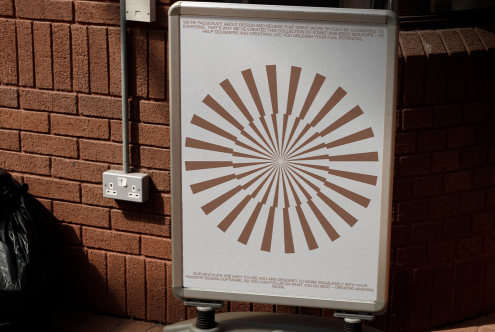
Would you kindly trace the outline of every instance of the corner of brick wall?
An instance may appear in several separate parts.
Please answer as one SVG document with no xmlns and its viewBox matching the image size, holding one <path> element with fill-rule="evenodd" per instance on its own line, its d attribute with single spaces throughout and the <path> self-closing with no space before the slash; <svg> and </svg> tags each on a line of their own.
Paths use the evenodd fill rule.
<svg viewBox="0 0 495 332">
<path fill-rule="evenodd" d="M 108 169 L 119 169 L 122 156 L 121 146 L 119 1 L 24 0 L 0 0 L 0 167 L 11 171 L 18 180 L 29 184 L 30 190 L 58 219 L 55 229 L 60 242 L 59 258 L 63 263 L 59 275 L 60 295 L 65 304 L 117 315 L 169 324 L 194 317 L 194 311 L 175 299 L 170 288 L 171 278 L 169 136 L 167 89 L 167 11 L 171 3 L 167 0 L 157 0 L 157 22 L 150 24 L 130 23 L 130 107 L 131 161 L 132 167 L 151 176 L 151 199 L 142 205 L 110 200 L 102 197 L 101 173 Z M 405 32 L 400 33 L 396 141 L 389 309 L 369 325 L 388 331 L 420 330 L 464 319 L 495 310 L 495 101 L 495 34 L 493 28 L 469 28 L 431 31 Z M 236 302 L 227 302 L 223 311 L 266 311 L 332 316 L 333 310 Z"/>
</svg>

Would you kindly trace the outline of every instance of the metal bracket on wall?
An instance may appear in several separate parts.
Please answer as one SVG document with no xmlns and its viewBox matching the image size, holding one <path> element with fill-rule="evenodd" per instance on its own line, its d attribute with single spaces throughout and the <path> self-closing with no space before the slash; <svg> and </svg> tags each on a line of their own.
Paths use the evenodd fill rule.
<svg viewBox="0 0 495 332">
<path fill-rule="evenodd" d="M 334 313 L 334 317 L 339 318 L 347 318 L 365 320 L 370 321 L 374 320 L 375 316 L 375 313 L 363 312 L 353 311 L 335 310 Z"/>
</svg>

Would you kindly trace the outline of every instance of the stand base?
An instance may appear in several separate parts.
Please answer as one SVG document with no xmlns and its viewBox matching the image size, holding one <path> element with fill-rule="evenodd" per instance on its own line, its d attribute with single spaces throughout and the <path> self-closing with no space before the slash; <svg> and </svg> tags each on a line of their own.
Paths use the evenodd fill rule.
<svg viewBox="0 0 495 332">
<path fill-rule="evenodd" d="M 196 327 L 196 319 L 185 321 L 164 327 L 164 332 L 344 332 L 344 321 L 341 319 L 303 315 L 275 313 L 253 312 L 232 312 L 228 313 L 217 314 L 215 318 L 217 325 L 215 328 L 207 330 L 201 330 Z M 363 325 L 362 332 L 380 332 L 379 330 Z"/>
</svg>

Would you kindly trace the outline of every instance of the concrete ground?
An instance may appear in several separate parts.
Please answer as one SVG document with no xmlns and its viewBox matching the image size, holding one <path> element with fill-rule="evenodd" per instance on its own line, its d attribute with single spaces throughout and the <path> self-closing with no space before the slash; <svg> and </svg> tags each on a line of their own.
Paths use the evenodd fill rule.
<svg viewBox="0 0 495 332">
<path fill-rule="evenodd" d="M 160 324 L 134 320 L 85 311 L 70 309 L 57 312 L 57 314 L 51 332 L 162 332 L 164 326 Z M 454 332 L 495 332 L 495 312 L 488 315 L 483 316 L 460 323 L 448 325 L 437 328 L 431 331 Z"/>
</svg>

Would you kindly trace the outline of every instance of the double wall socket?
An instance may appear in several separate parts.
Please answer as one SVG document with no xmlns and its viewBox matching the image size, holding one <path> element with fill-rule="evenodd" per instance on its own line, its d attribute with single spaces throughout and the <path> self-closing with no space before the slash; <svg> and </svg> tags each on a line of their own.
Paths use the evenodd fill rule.
<svg viewBox="0 0 495 332">
<path fill-rule="evenodd" d="M 139 202 L 141 203 L 147 201 L 149 197 L 149 177 L 147 174 L 139 173 L 126 173 L 116 170 L 110 170 L 103 173 L 103 197 L 108 198 L 128 201 Z"/>
</svg>

